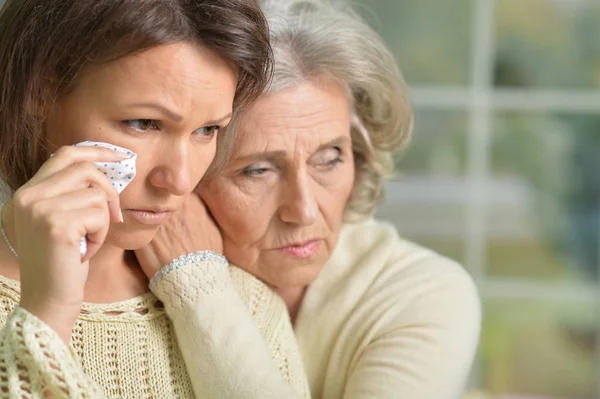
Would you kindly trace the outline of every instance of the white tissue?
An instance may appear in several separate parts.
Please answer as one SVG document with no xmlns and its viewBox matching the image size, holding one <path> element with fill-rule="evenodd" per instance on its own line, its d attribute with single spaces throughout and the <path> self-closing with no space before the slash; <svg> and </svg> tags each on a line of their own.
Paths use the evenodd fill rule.
<svg viewBox="0 0 600 399">
<path fill-rule="evenodd" d="M 115 151 L 125 153 L 132 156 L 128 159 L 116 162 L 94 162 L 95 166 L 110 179 L 113 186 L 119 194 L 129 185 L 136 175 L 136 166 L 137 154 L 130 150 L 107 143 L 89 141 L 85 141 L 74 145 L 77 146 L 92 146 L 112 149 Z M 80 241 L 80 252 L 83 257 L 87 251 L 87 241 L 85 237 L 82 237 Z"/>
<path fill-rule="evenodd" d="M 107 148 L 111 149 L 115 151 L 125 153 L 132 156 L 131 158 L 116 162 L 94 162 L 95 166 L 110 179 L 113 186 L 119 194 L 127 187 L 136 175 L 136 166 L 137 154 L 130 150 L 107 143 L 87 141 L 80 143 L 74 145 L 77 146 L 91 146 Z"/>
</svg>

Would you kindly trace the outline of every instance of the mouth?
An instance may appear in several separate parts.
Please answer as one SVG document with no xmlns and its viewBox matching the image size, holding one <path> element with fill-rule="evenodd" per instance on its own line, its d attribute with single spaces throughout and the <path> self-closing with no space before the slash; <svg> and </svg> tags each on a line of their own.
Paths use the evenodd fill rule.
<svg viewBox="0 0 600 399">
<path fill-rule="evenodd" d="M 174 210 L 162 209 L 148 210 L 132 209 L 128 209 L 123 211 L 124 217 L 129 217 L 139 224 L 150 225 L 160 225 L 167 221 L 167 220 L 172 214 Z"/>
<path fill-rule="evenodd" d="M 304 259 L 309 258 L 316 254 L 320 247 L 321 243 L 319 239 L 314 239 L 301 243 L 297 243 L 282 247 L 280 249 L 283 253 L 300 259 Z"/>
</svg>

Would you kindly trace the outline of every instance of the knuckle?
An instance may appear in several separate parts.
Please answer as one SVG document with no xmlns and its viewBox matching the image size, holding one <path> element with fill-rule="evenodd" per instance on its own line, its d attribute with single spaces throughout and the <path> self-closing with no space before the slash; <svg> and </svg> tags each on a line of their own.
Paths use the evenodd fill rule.
<svg viewBox="0 0 600 399">
<path fill-rule="evenodd" d="M 32 204 L 30 208 L 31 219 L 37 222 L 41 222 L 44 224 L 48 224 L 47 220 L 49 217 L 46 208 L 43 203 L 39 202 L 35 202 L 37 203 Z"/>
<path fill-rule="evenodd" d="M 80 162 L 76 165 L 83 173 L 91 175 L 97 175 L 98 171 L 94 164 L 90 162 Z"/>
<path fill-rule="evenodd" d="M 28 207 L 31 202 L 32 193 L 30 188 L 21 187 L 15 192 L 13 196 L 13 200 L 14 204 L 17 209 L 23 209 Z"/>
<path fill-rule="evenodd" d="M 88 221 L 90 224 L 90 226 L 95 226 L 95 229 L 98 229 L 100 232 L 108 230 L 110 223 L 110 215 L 106 206 L 101 207 L 95 207 L 94 209 L 90 209 L 89 217 Z"/>
<path fill-rule="evenodd" d="M 54 156 L 63 158 L 71 158 L 73 155 L 75 151 L 75 147 L 71 146 L 61 146 L 54 154 Z"/>
<path fill-rule="evenodd" d="M 64 225 L 58 218 L 47 215 L 43 220 L 47 233 L 49 237 L 52 241 L 65 240 L 70 235 L 68 235 Z"/>
<path fill-rule="evenodd" d="M 105 190 L 99 187 L 95 186 L 94 186 L 89 189 L 90 190 L 90 194 L 93 200 L 98 203 L 106 203 L 108 196 L 108 195 Z"/>
<path fill-rule="evenodd" d="M 45 228 L 48 239 L 52 242 L 58 242 L 65 243 L 69 245 L 77 245 L 81 236 L 81 230 L 77 223 L 71 221 L 63 220 L 59 217 L 55 215 L 48 215 L 44 220 Z"/>
<path fill-rule="evenodd" d="M 93 184 L 87 189 L 89 194 L 93 196 L 94 197 L 106 196 L 106 192 L 99 186 L 95 184 Z"/>
<path fill-rule="evenodd" d="M 113 200 L 118 197 L 118 195 L 112 186 L 107 182 L 102 180 L 102 179 L 98 179 L 100 180 L 92 182 L 92 187 L 96 188 L 99 192 L 102 192 L 102 194 L 106 200 L 110 199 Z"/>
</svg>

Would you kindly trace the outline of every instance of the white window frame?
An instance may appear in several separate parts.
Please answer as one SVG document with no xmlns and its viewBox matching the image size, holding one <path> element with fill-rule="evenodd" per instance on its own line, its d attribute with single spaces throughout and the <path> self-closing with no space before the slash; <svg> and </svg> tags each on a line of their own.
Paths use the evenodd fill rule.
<svg viewBox="0 0 600 399">
<path fill-rule="evenodd" d="M 486 185 L 490 178 L 490 143 L 492 138 L 494 113 L 498 111 L 580 113 L 600 113 L 600 90 L 540 89 L 514 89 L 496 88 L 493 81 L 495 44 L 494 31 L 494 3 L 501 0 L 473 0 L 474 8 L 471 35 L 471 48 L 469 82 L 467 86 L 411 85 L 410 91 L 415 108 L 421 110 L 453 110 L 468 111 L 468 160 L 467 177 L 469 191 L 467 196 L 464 257 L 465 265 L 476 281 L 483 299 L 513 300 L 517 299 L 564 302 L 596 306 L 598 310 L 597 338 L 600 343 L 600 281 L 556 283 L 517 278 L 507 278 L 489 277 L 486 273 L 486 246 L 487 240 L 486 217 L 487 210 Z M 388 188 L 392 197 L 403 189 L 401 182 L 391 182 Z M 471 382 L 481 388 L 480 370 L 476 363 Z M 600 350 L 597 355 L 598 381 L 596 397 L 600 399 Z"/>
</svg>

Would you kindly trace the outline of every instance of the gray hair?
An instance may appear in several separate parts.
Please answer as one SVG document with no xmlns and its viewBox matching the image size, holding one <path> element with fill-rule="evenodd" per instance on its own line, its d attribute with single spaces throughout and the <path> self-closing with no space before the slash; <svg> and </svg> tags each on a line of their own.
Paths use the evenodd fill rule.
<svg viewBox="0 0 600 399">
<path fill-rule="evenodd" d="M 392 54 L 388 51 L 379 35 L 365 23 L 348 3 L 318 0 L 261 0 L 261 8 L 268 21 L 275 63 L 271 82 L 265 93 L 280 92 L 320 75 L 328 77 L 346 87 L 353 112 L 351 133 L 356 173 L 354 187 L 346 208 L 346 221 L 361 219 L 372 215 L 383 198 L 383 180 L 393 172 L 392 152 L 403 148 L 408 144 L 412 131 L 413 119 L 406 86 Z M 234 138 L 239 117 L 230 126 L 228 136 Z"/>
</svg>

